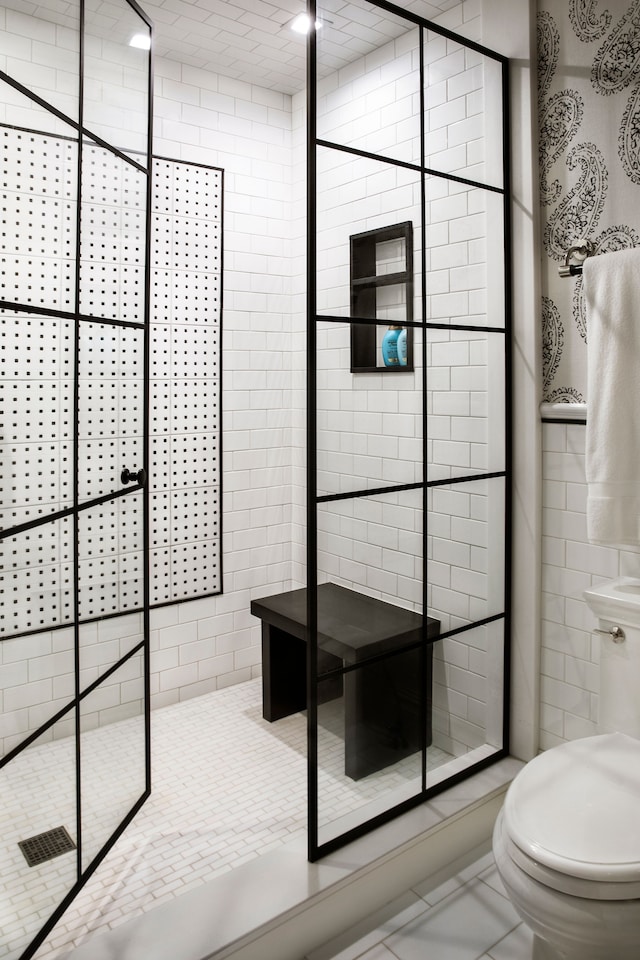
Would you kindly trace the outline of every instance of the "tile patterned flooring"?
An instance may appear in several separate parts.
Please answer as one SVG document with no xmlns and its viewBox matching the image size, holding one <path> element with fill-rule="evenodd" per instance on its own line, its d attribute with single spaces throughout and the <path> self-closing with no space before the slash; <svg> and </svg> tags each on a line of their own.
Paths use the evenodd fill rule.
<svg viewBox="0 0 640 960">
<path fill-rule="evenodd" d="M 152 795 L 36 953 L 35 960 L 55 960 L 103 929 L 112 928 L 305 833 L 306 827 L 306 717 L 300 713 L 271 724 L 263 721 L 260 678 L 153 712 L 152 722 Z M 16 960 L 28 940 L 27 929 L 35 907 L 45 919 L 73 883 L 75 853 L 66 854 L 35 868 L 28 868 L 16 842 L 63 823 L 73 835 L 75 812 L 73 740 L 63 739 L 30 748 L 23 764 L 14 762 L 3 769 L 0 779 L 0 854 L 9 868 L 0 902 L 0 927 L 13 946 L 0 944 L 0 960 Z M 141 790 L 141 722 L 138 717 L 86 733 L 82 752 L 86 783 L 92 783 L 83 841 L 94 853 Z M 407 789 L 420 775 L 414 756 L 356 782 L 344 777 L 341 700 L 323 705 L 320 736 L 322 819 L 329 824 L 340 813 L 362 818 L 367 806 Z M 451 757 L 437 748 L 429 748 L 429 768 L 441 768 Z"/>
<path fill-rule="evenodd" d="M 470 864 L 450 876 L 449 871 L 420 884 L 345 934 L 322 947 L 307 954 L 306 960 L 532 960 L 533 938 L 528 928 L 523 924 L 508 900 L 489 850 Z"/>
</svg>

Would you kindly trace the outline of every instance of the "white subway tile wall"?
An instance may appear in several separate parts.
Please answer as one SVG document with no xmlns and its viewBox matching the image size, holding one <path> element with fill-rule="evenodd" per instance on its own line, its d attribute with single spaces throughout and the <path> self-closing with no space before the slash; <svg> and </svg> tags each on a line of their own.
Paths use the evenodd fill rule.
<svg viewBox="0 0 640 960">
<path fill-rule="evenodd" d="M 422 334 L 415 330 L 414 374 L 350 373 L 349 325 L 327 321 L 318 328 L 318 492 L 340 493 L 422 480 Z M 428 331 L 428 479 L 444 479 L 504 468 L 504 439 L 500 425 L 504 392 L 502 335 L 438 330 Z M 419 177 L 412 171 L 322 148 L 318 156 L 318 311 L 336 316 L 349 316 L 349 236 L 409 219 L 414 224 L 415 316 L 421 318 L 421 201 Z M 422 493 L 416 491 L 326 503 L 318 512 L 320 577 L 411 608 L 422 610 Z M 504 513 L 504 483 L 500 480 L 430 490 L 428 526 L 428 610 L 448 630 L 503 610 L 503 544 L 488 530 Z M 412 30 L 368 59 L 320 84 L 318 134 L 323 139 L 411 162 L 420 160 L 418 35 Z M 427 185 L 427 320 L 503 326 L 504 308 L 487 310 L 497 297 L 487 294 L 486 245 L 502 241 L 494 225 L 501 223 L 500 196 L 431 176 Z M 486 627 L 436 645 L 434 671 L 434 743 L 456 755 L 501 737 L 501 707 L 486 711 L 503 641 Z M 484 82 L 486 66 L 477 55 L 439 37 L 429 36 L 426 51 L 430 80 L 438 85 L 427 90 L 426 123 L 432 162 L 448 172 L 484 176 Z M 399 107 L 380 134 L 381 114 L 400 96 Z M 490 416 L 497 415 L 496 436 L 489 436 Z M 501 286 L 500 271 L 489 282 Z"/>
<path fill-rule="evenodd" d="M 292 535 L 292 369 L 293 361 L 292 320 L 293 249 L 291 97 L 220 77 L 186 65 L 156 61 L 154 153 L 224 169 L 223 382 L 223 595 L 152 611 L 152 706 L 166 705 L 257 676 L 261 671 L 260 626 L 249 614 L 250 599 L 292 587 L 291 541 Z"/>
<path fill-rule="evenodd" d="M 566 741 L 596 733 L 598 709 L 600 639 L 593 631 L 598 624 L 583 599 L 583 591 L 594 583 L 622 575 L 637 576 L 640 569 L 640 549 L 604 547 L 588 543 L 586 527 L 585 425 L 548 423 L 543 425 L 543 534 L 540 747 L 545 749 Z"/>
<path fill-rule="evenodd" d="M 164 705 L 256 676 L 260 671 L 260 630 L 249 611 L 251 597 L 291 587 L 292 461 L 292 379 L 291 300 L 292 284 L 291 133 L 291 98 L 184 67 L 156 61 L 156 153 L 225 168 L 224 388 L 225 432 L 224 470 L 225 558 L 224 596 L 152 611 L 152 704 Z M 52 716 L 68 686 L 72 665 L 69 631 L 59 630 L 1 644 L 4 683 L 0 729 L 5 752 L 21 741 L 35 725 Z M 105 648 L 96 634 L 94 660 L 97 665 Z M 129 695 L 123 684 L 120 703 L 126 716 Z M 48 587 L 60 602 L 59 577 Z M 83 646 L 88 657 L 91 646 L 88 632 Z M 193 123 L 195 107 L 201 111 L 197 128 Z M 56 724 L 55 735 L 64 735 L 63 724 Z M 58 486 L 51 496 L 59 502 Z M 57 555 L 57 569 L 65 561 Z"/>
<path fill-rule="evenodd" d="M 75 13 L 69 9 L 65 11 L 68 27 L 3 7 L 0 11 L 0 68 L 27 88 L 52 104 L 72 119 L 78 119 L 78 94 L 79 35 L 78 26 L 79 12 Z M 0 122 L 30 129 L 47 129 L 55 133 L 70 133 L 68 125 L 53 116 L 45 128 L 36 119 L 45 115 L 41 108 L 7 85 L 1 97 Z M 64 49 L 64 58 L 59 57 L 60 48 Z"/>
</svg>

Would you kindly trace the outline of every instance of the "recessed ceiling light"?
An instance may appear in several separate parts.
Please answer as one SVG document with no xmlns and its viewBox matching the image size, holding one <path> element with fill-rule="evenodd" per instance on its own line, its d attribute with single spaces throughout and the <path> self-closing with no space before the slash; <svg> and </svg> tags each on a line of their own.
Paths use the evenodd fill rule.
<svg viewBox="0 0 640 960">
<path fill-rule="evenodd" d="M 290 27 L 294 32 L 305 35 L 309 33 L 311 25 L 311 18 L 305 13 L 301 13 L 291 22 Z M 316 29 L 320 29 L 322 25 L 320 21 L 316 20 L 315 25 Z"/>
<path fill-rule="evenodd" d="M 145 50 L 150 50 L 151 46 L 151 38 L 149 34 L 136 34 L 129 40 L 129 45 L 133 47 Z"/>
</svg>

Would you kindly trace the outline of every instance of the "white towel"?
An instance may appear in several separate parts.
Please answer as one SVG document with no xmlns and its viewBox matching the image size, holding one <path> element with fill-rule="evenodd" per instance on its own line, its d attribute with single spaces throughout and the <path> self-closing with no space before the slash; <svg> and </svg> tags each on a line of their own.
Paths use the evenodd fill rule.
<svg viewBox="0 0 640 960">
<path fill-rule="evenodd" d="M 588 343 L 588 409 L 586 439 L 587 521 L 588 537 L 591 542 L 611 544 L 640 544 L 640 248 L 603 254 L 586 260 L 583 267 L 583 287 L 586 299 Z"/>
</svg>

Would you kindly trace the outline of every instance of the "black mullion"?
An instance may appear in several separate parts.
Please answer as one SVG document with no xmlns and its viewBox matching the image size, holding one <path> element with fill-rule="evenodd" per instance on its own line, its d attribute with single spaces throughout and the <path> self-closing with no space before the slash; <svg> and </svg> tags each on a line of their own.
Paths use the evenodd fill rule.
<svg viewBox="0 0 640 960">
<path fill-rule="evenodd" d="M 316 276 L 317 188 L 317 89 L 316 0 L 307 0 L 307 13 L 311 26 L 307 38 L 307 756 L 307 776 L 308 790 L 307 805 L 308 859 L 312 862 L 318 859 L 319 843 L 318 780 L 317 682 L 317 504 L 317 340 L 316 317 L 317 280 Z"/>
<path fill-rule="evenodd" d="M 421 348 L 422 362 L 422 426 L 423 490 L 422 507 L 423 511 L 422 562 L 422 600 L 423 618 L 425 625 L 428 606 L 428 488 L 425 482 L 427 478 L 428 457 L 427 350 L 427 339 L 426 330 L 427 308 L 426 207 L 427 203 L 425 166 L 426 162 L 425 145 L 426 134 L 425 115 L 426 106 L 425 95 L 425 68 L 424 47 L 425 43 L 424 28 L 419 26 L 419 73 L 420 147 L 421 235 L 421 306 L 423 327 Z M 420 663 L 422 695 L 420 701 L 421 727 L 421 773 L 423 794 L 427 788 L 427 690 L 428 682 L 426 648 L 423 644 Z"/>
<path fill-rule="evenodd" d="M 78 138 L 63 134 L 57 134 L 50 132 L 3 122 L 0 122 L 0 129 L 6 129 L 31 135 L 38 135 L 66 141 L 72 143 L 76 143 Z"/>
<path fill-rule="evenodd" d="M 413 809 L 454 786 L 470 778 L 473 774 L 481 772 L 509 754 L 504 748 L 496 748 L 494 753 L 468 766 L 456 773 L 450 774 L 446 780 L 427 789 L 406 800 L 401 802 L 351 829 L 320 845 L 318 849 L 318 859 L 328 855 L 343 847 L 347 844 L 371 832 L 403 814 Z"/>
<path fill-rule="evenodd" d="M 19 960 L 31 960 L 37 950 L 82 889 L 101 862 L 104 857 L 113 847 L 128 825 L 132 821 L 146 799 L 143 795 L 134 805 L 105 844 L 87 867 L 83 874 L 76 882 L 56 908 L 46 922 L 40 929 Z"/>
<path fill-rule="evenodd" d="M 74 657 L 75 733 L 76 791 L 76 858 L 77 880 L 82 878 L 82 808 L 81 785 L 81 732 L 80 699 L 80 613 L 79 511 L 79 416 L 79 357 L 81 323 L 79 316 L 80 312 L 82 195 L 83 155 L 82 128 L 84 93 L 85 11 L 85 1 L 80 0 L 79 23 L 78 132 L 76 230 L 74 351 L 74 371 L 73 452 L 72 463 L 75 467 L 73 473 L 73 568 L 74 578 L 73 601 L 74 637 Z"/>
<path fill-rule="evenodd" d="M 423 481 L 418 482 L 382 487 L 343 492 L 317 496 L 316 503 L 326 503 L 388 494 L 393 493 L 406 492 L 412 490 L 423 488 Z"/>
<path fill-rule="evenodd" d="M 80 514 L 84 511 L 131 494 L 143 488 L 143 485 L 139 483 L 125 489 L 120 489 L 104 495 L 51 514 L 35 518 L 31 521 L 20 524 L 0 532 L 0 541 L 54 521 L 70 516 L 76 513 Z"/>
<path fill-rule="evenodd" d="M 4 71 L 0 69 L 0 80 L 5 82 L 27 98 L 36 103 L 48 113 L 52 114 L 75 130 L 79 132 L 81 128 L 81 124 L 77 121 L 69 117 L 57 108 L 46 101 L 19 81 L 9 75 Z M 81 51 L 80 57 L 83 57 Z"/>
<path fill-rule="evenodd" d="M 503 470 L 470 475 L 415 482 L 390 486 L 356 490 L 318 496 L 316 500 L 317 503 L 324 503 L 376 496 L 381 496 L 392 493 L 405 492 L 418 489 L 429 489 L 435 487 L 452 485 L 507 477 L 507 470 Z"/>
<path fill-rule="evenodd" d="M 442 486 L 447 486 L 485 480 L 489 480 L 499 478 L 503 478 L 507 476 L 506 469 L 499 471 L 488 472 L 465 476 L 460 476 L 428 481 L 426 483 L 426 487 L 430 488 Z"/>
<path fill-rule="evenodd" d="M 223 548 L 224 512 L 222 508 L 224 493 L 224 472 L 222 468 L 224 451 L 223 442 L 224 442 L 222 425 L 223 421 L 223 385 L 224 359 L 222 347 L 223 337 L 224 293 L 224 285 L 223 281 L 225 260 L 224 251 L 224 238 L 220 246 L 220 299 L 218 319 L 219 346 L 218 421 L 219 427 L 217 434 L 218 462 L 219 516 L 219 531 L 217 552 L 219 567 L 218 592 L 209 595 L 214 595 L 223 593 L 224 571 L 224 553 Z M 220 170 L 221 176 L 220 209 L 220 222 L 221 238 L 225 237 L 225 216 L 224 201 L 225 179 L 224 170 Z"/>
<path fill-rule="evenodd" d="M 319 139 L 317 142 L 319 146 L 345 153 L 414 171 L 438 178 L 500 194 L 504 194 L 504 188 L 485 183 L 468 178 L 420 165 L 353 147 Z"/>
<path fill-rule="evenodd" d="M 13 78 L 0 69 L 0 81 L 4 81 L 30 100 L 34 102 L 69 126 L 78 131 L 79 135 L 79 140 L 84 136 L 103 148 L 135 166 L 143 173 L 145 168 L 125 153 L 109 143 L 83 126 L 82 119 L 83 112 L 81 103 L 79 103 L 79 120 L 75 121 L 14 78 Z M 81 38 L 80 67 L 82 72 L 84 61 L 83 42 Z M 80 21 L 82 30 L 84 28 L 84 16 L 81 11 Z"/>
<path fill-rule="evenodd" d="M 59 710 L 55 714 L 29 735 L 0 760 L 0 769 L 26 749 L 77 705 L 75 701 L 71 701 Z M 82 701 L 100 685 L 144 647 L 144 641 L 140 641 L 117 662 L 109 668 L 80 693 L 78 702 Z"/>
<path fill-rule="evenodd" d="M 27 313 L 59 319 L 78 320 L 85 322 L 97 323 L 114 326 L 144 330 L 144 323 L 139 322 L 105 318 L 80 313 L 80 311 L 62 311 L 54 308 L 50 309 L 33 305 L 0 300 L 0 310 L 10 310 L 16 313 Z"/>
<path fill-rule="evenodd" d="M 201 162 L 195 163 L 193 161 L 185 160 L 154 154 L 152 159 L 173 164 L 181 164 L 191 166 L 196 166 L 201 168 L 219 172 L 224 176 L 224 168 L 208 164 L 200 163 Z"/>
<path fill-rule="evenodd" d="M 455 323 L 429 321 L 424 324 L 427 330 L 450 330 L 466 332 L 481 332 L 501 334 L 504 335 L 506 332 L 506 328 L 497 326 L 487 326 L 471 324 Z"/>
<path fill-rule="evenodd" d="M 458 636 L 487 625 L 505 619 L 505 612 L 503 611 L 478 620 L 470 622 L 462 626 L 450 629 L 430 638 L 424 638 L 404 644 L 400 644 L 391 651 L 371 655 L 355 663 L 348 663 L 343 661 L 342 666 L 323 670 L 322 677 L 323 681 L 357 671 L 363 667 L 380 663 L 406 653 L 422 649 L 429 646 L 433 646 L 436 642 Z"/>
<path fill-rule="evenodd" d="M 88 128 L 82 127 L 82 133 L 85 139 L 107 151 L 127 163 L 133 166 L 142 173 L 147 172 L 144 166 L 132 158 L 130 154 L 126 153 L 113 145 L 104 140 L 98 135 L 94 133 Z"/>
<path fill-rule="evenodd" d="M 144 22 L 151 31 L 153 28 L 153 24 L 147 13 L 145 11 L 135 0 L 124 0 L 132 9 Z M 150 63 L 151 65 L 151 58 Z"/>
<path fill-rule="evenodd" d="M 378 7 L 394 14 L 401 19 L 406 20 L 473 50 L 501 63 L 505 63 L 508 58 L 478 43 L 424 18 L 417 14 L 388 0 L 368 0 L 373 4 Z"/>
<path fill-rule="evenodd" d="M 153 169 L 152 156 L 153 134 L 153 25 L 148 21 L 151 42 L 148 54 L 147 151 L 147 161 L 146 222 L 144 288 L 144 335 L 143 432 L 143 450 L 144 488 L 142 494 L 143 528 L 143 672 L 144 694 L 145 758 L 145 797 L 151 793 L 151 722 L 150 705 L 151 695 L 150 672 L 150 555 L 151 523 L 149 493 L 149 486 L 151 455 L 150 448 L 150 414 L 151 324 L 150 301 L 151 275 L 151 244 L 153 189 Z"/>
<path fill-rule="evenodd" d="M 505 190 L 503 205 L 504 229 L 504 277 L 505 323 L 507 334 L 505 338 L 505 396 L 504 400 L 505 420 L 505 466 L 506 470 L 504 536 L 504 600 L 505 612 L 503 698 L 503 748 L 508 754 L 510 739 L 511 638 L 511 595 L 512 543 L 512 518 L 513 480 L 512 472 L 513 452 L 513 432 L 512 385 L 513 381 L 512 348 L 513 340 L 511 203 L 510 107 L 509 65 L 506 60 L 502 66 L 503 126 L 503 175 Z"/>
<path fill-rule="evenodd" d="M 507 332 L 505 327 L 484 326 L 472 324 L 453 323 L 418 320 L 403 320 L 403 326 L 431 330 L 431 329 L 450 330 L 466 332 L 481 332 L 503 334 Z M 316 319 L 323 322 L 348 324 L 355 323 L 374 326 L 385 325 L 386 321 L 377 318 L 353 316 L 353 315 L 346 316 L 318 314 Z"/>
</svg>

